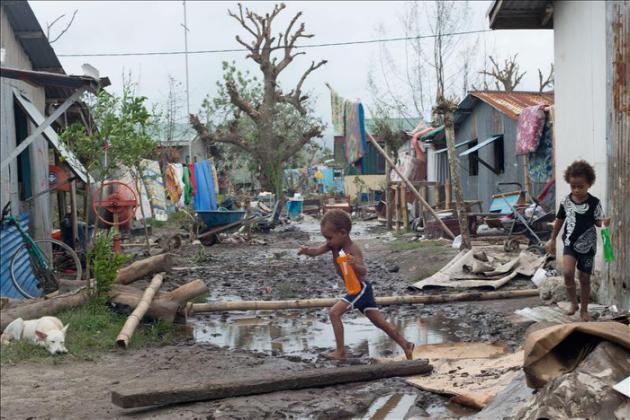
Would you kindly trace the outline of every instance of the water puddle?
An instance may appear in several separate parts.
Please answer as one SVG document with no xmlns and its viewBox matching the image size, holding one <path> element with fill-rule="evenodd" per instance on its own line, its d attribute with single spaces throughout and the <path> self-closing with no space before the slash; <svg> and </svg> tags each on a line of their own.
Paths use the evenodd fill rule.
<svg viewBox="0 0 630 420">
<path fill-rule="evenodd" d="M 269 312 L 259 312 L 254 316 L 250 313 L 236 314 L 226 318 L 214 314 L 194 321 L 194 337 L 197 342 L 208 343 L 232 349 L 243 349 L 271 354 L 297 355 L 307 358 L 314 358 L 320 350 L 334 348 L 335 342 L 332 327 L 327 317 L 305 316 L 299 311 L 280 316 Z M 401 351 L 395 342 L 363 316 L 354 318 L 348 317 L 344 318 L 344 328 L 345 344 L 351 351 L 350 357 L 385 357 L 399 354 Z M 457 321 L 437 316 L 426 319 L 408 315 L 404 317 L 390 317 L 389 321 L 409 340 L 417 344 L 434 344 L 459 340 L 456 335 Z"/>
<path fill-rule="evenodd" d="M 364 420 L 397 420 L 405 418 L 405 417 L 414 404 L 417 396 L 413 394 L 393 393 L 380 397 L 373 402 L 366 413 L 361 419 Z"/>
</svg>

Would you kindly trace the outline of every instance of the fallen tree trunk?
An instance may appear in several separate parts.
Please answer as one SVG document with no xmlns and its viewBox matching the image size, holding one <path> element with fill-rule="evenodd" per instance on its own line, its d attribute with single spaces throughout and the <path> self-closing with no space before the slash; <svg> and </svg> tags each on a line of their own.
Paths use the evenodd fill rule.
<svg viewBox="0 0 630 420">
<path fill-rule="evenodd" d="M 344 383 L 370 381 L 391 377 L 427 374 L 432 371 L 432 367 L 427 360 L 413 360 L 385 364 L 381 364 L 335 368 L 315 369 L 299 372 L 284 372 L 281 376 L 276 374 L 267 376 L 246 378 L 244 379 L 215 381 L 200 385 L 183 387 L 166 387 L 157 390 L 125 391 L 112 391 L 112 401 L 115 405 L 125 408 L 132 408 L 200 401 L 205 401 L 282 391 L 318 387 L 330 386 Z"/>
<path fill-rule="evenodd" d="M 145 276 L 156 273 L 169 271 L 172 265 L 172 259 L 170 254 L 161 254 L 137 261 L 136 261 L 128 266 L 120 269 L 117 274 L 116 282 L 120 284 L 129 284 Z"/>
<path fill-rule="evenodd" d="M 177 315 L 181 315 L 185 318 L 191 314 L 192 308 L 192 304 L 188 301 L 194 298 L 208 293 L 208 286 L 201 280 L 197 279 L 181 286 L 170 292 L 157 292 L 146 313 L 146 316 L 152 319 L 165 321 L 171 323 L 175 321 Z M 109 292 L 110 302 L 113 306 L 121 307 L 121 312 L 127 312 L 137 307 L 142 297 L 143 291 L 133 286 L 121 285 L 114 285 Z"/>
<path fill-rule="evenodd" d="M 0 311 L 0 330 L 4 330 L 9 323 L 18 318 L 22 318 L 25 320 L 35 319 L 44 316 L 50 316 L 64 310 L 80 306 L 89 300 L 88 289 L 81 289 L 72 293 L 56 296 L 52 298 L 37 301 L 33 303 L 26 304 Z"/>
<path fill-rule="evenodd" d="M 140 321 L 147 311 L 156 293 L 162 284 L 163 278 L 163 274 L 156 274 L 153 278 L 150 284 L 144 292 L 142 297 L 139 303 L 126 321 L 116 339 L 116 344 L 121 348 L 127 349 L 129 341 L 131 338 Z"/>
<path fill-rule="evenodd" d="M 411 304 L 434 304 L 463 301 L 474 301 L 504 299 L 538 296 L 539 292 L 538 289 L 526 289 L 524 290 L 517 290 L 493 292 L 468 292 L 452 294 L 428 295 L 413 295 L 382 297 L 375 298 L 377 304 L 382 305 Z M 323 299 L 291 300 L 269 301 L 239 301 L 204 303 L 202 304 L 193 304 L 192 309 L 193 313 L 197 313 L 221 311 L 260 310 L 291 309 L 301 309 L 306 308 L 329 307 L 335 304 L 340 299 L 332 298 L 325 298 Z"/>
</svg>

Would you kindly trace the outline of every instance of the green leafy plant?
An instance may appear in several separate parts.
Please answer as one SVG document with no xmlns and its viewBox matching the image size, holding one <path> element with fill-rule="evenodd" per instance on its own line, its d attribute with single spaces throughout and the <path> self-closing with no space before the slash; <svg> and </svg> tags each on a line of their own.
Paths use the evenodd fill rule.
<svg viewBox="0 0 630 420">
<path fill-rule="evenodd" d="M 92 263 L 96 285 L 96 297 L 103 297 L 110 289 L 115 281 L 118 269 L 130 258 L 123 254 L 113 252 L 113 231 L 99 233 L 96 237 L 88 256 Z"/>
</svg>

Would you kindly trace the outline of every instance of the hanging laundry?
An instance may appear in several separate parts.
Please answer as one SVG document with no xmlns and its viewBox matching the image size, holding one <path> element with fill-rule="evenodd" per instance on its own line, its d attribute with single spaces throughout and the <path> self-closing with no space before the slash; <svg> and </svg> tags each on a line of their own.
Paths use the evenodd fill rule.
<svg viewBox="0 0 630 420">
<path fill-rule="evenodd" d="M 166 221 L 168 218 L 166 200 L 166 195 L 163 178 L 160 172 L 159 162 L 155 161 L 143 159 L 142 162 L 142 166 L 144 167 L 142 175 L 144 183 L 148 192 L 154 218 L 159 221 Z"/>
<path fill-rule="evenodd" d="M 537 150 L 544 127 L 545 123 L 545 113 L 544 111 L 545 105 L 537 105 L 524 108 L 518 120 L 516 146 L 516 155 L 524 155 Z"/>
<path fill-rule="evenodd" d="M 205 160 L 194 164 L 194 170 L 197 192 L 192 201 L 195 211 L 212 211 L 217 209 L 217 190 L 215 190 L 211 166 L 209 161 Z"/>
<path fill-rule="evenodd" d="M 551 123 L 551 119 L 547 118 L 543 126 L 543 130 L 538 148 L 535 151 L 528 154 L 528 169 L 531 181 L 537 183 L 546 183 L 552 176 L 553 163 L 552 160 L 553 147 Z"/>
<path fill-rule="evenodd" d="M 196 193 L 196 182 L 194 172 L 194 163 L 189 163 L 188 166 L 190 173 L 190 178 L 192 189 L 192 195 L 193 197 Z"/>
<path fill-rule="evenodd" d="M 180 163 L 174 163 L 174 167 L 176 175 L 176 179 L 178 182 L 181 191 L 179 199 L 176 205 L 177 208 L 181 208 L 185 207 L 185 200 L 184 193 L 185 187 L 183 179 L 184 175 L 184 165 Z"/>
<path fill-rule="evenodd" d="M 344 99 L 335 91 L 327 84 L 331 94 L 331 113 L 332 123 L 334 130 L 335 134 L 344 134 Z"/>
<path fill-rule="evenodd" d="M 183 168 L 184 198 L 184 204 L 187 205 L 191 203 L 192 197 L 192 185 L 191 180 L 190 171 L 187 165 L 186 164 Z"/>
<path fill-rule="evenodd" d="M 168 163 L 165 169 L 165 184 L 167 194 L 171 202 L 175 205 L 178 203 L 182 194 L 183 190 L 178 179 L 178 175 L 176 169 L 175 164 Z"/>
<path fill-rule="evenodd" d="M 344 105 L 345 146 L 346 158 L 349 163 L 357 165 L 364 155 L 367 144 L 365 131 L 363 106 L 359 103 L 353 103 L 346 101 Z"/>
</svg>

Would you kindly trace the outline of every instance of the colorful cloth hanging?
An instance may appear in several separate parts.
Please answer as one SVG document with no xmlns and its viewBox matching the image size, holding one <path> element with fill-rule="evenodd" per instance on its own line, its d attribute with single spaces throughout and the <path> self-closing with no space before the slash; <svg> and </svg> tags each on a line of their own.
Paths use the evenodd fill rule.
<svg viewBox="0 0 630 420">
<path fill-rule="evenodd" d="M 189 163 L 188 166 L 190 173 L 190 178 L 192 189 L 192 195 L 193 197 L 196 193 L 196 182 L 194 172 L 194 163 Z"/>
<path fill-rule="evenodd" d="M 165 186 L 168 197 L 175 206 L 179 201 L 183 190 L 179 181 L 176 169 L 174 164 L 168 163 L 165 169 Z"/>
<path fill-rule="evenodd" d="M 192 186 L 190 172 L 188 166 L 184 166 L 183 169 L 184 196 L 184 204 L 188 206 L 191 202 L 192 198 Z"/>
<path fill-rule="evenodd" d="M 344 99 L 335 91 L 329 86 L 330 91 L 331 95 L 331 114 L 333 129 L 334 127 L 335 134 L 344 134 Z"/>
<path fill-rule="evenodd" d="M 362 103 L 352 103 L 347 101 L 344 105 L 345 146 L 346 158 L 348 163 L 356 165 L 360 165 L 360 161 L 364 155 L 367 146 L 364 122 L 364 113 Z"/>
<path fill-rule="evenodd" d="M 212 169 L 209 161 L 205 160 L 194 164 L 194 170 L 197 192 L 192 201 L 195 211 L 212 211 L 217 209 L 217 189 L 216 191 L 212 173 Z"/>
<path fill-rule="evenodd" d="M 539 144 L 539 145 L 535 151 L 528 154 L 528 169 L 531 181 L 537 183 L 546 183 L 553 176 L 552 172 L 553 166 L 552 158 L 553 148 L 551 122 L 549 118 L 547 118 L 543 126 L 543 130 Z"/>
<path fill-rule="evenodd" d="M 537 105 L 524 108 L 518 120 L 516 146 L 516 155 L 524 155 L 536 151 L 545 125 L 545 114 L 544 109 L 545 105 Z"/>
</svg>

